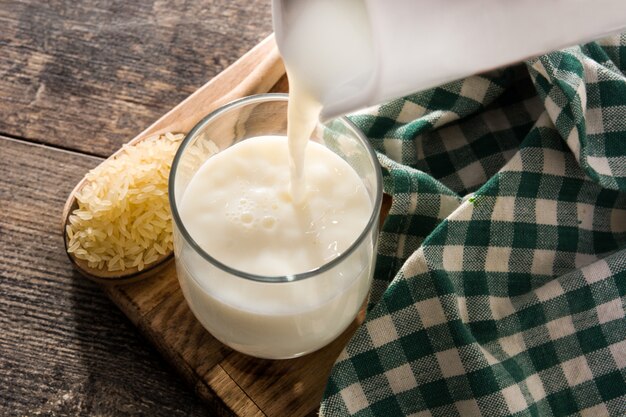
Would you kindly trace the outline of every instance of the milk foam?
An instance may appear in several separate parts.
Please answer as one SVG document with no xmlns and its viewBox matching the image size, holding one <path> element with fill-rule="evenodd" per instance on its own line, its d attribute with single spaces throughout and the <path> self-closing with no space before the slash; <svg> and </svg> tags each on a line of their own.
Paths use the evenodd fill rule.
<svg viewBox="0 0 626 417">
<path fill-rule="evenodd" d="M 365 228 L 372 212 L 372 204 L 362 182 L 356 173 L 345 161 L 322 145 L 311 141 L 304 151 L 304 162 L 301 172 L 307 179 L 302 186 L 303 201 L 296 205 L 292 200 L 287 142 L 284 137 L 266 136 L 243 141 L 209 158 L 193 177 L 180 203 L 180 214 L 192 238 L 209 254 L 219 261 L 233 268 L 256 275 L 277 276 L 297 274 L 318 268 L 337 257 L 353 243 Z"/>
</svg>

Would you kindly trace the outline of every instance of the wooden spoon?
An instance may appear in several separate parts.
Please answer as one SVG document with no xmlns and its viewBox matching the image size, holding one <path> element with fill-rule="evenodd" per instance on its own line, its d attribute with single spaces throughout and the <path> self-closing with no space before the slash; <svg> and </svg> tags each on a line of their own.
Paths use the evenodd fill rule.
<svg viewBox="0 0 626 417">
<path fill-rule="evenodd" d="M 132 146 L 150 137 L 168 132 L 176 133 L 181 132 L 187 133 L 207 114 L 230 101 L 250 95 L 268 92 L 286 73 L 274 40 L 275 36 L 271 35 L 233 64 L 167 113 L 128 143 Z M 86 261 L 76 258 L 74 254 L 67 252 L 69 240 L 66 230 L 70 214 L 79 207 L 75 195 L 88 183 L 84 177 L 69 195 L 63 210 L 62 225 L 66 251 L 72 263 L 81 274 L 88 278 L 100 283 L 113 284 L 126 283 L 149 277 L 165 267 L 173 257 L 172 251 L 161 256 L 154 262 L 146 265 L 140 272 L 137 267 L 127 268 L 123 271 L 112 272 L 89 267 Z M 122 150 L 120 149 L 108 158 L 116 158 Z"/>
</svg>

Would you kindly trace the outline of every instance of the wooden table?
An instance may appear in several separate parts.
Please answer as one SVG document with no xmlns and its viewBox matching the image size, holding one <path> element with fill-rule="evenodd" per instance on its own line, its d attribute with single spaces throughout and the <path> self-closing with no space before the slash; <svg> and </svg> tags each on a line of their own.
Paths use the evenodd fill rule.
<svg viewBox="0 0 626 417">
<path fill-rule="evenodd" d="M 198 416 L 212 414 L 212 410 L 202 403 L 98 287 L 75 274 L 63 251 L 59 222 L 64 201 L 75 183 L 90 169 L 272 32 L 269 0 L 176 0 L 166 1 L 148 0 L 22 1 L 0 0 L 0 415 Z"/>
</svg>

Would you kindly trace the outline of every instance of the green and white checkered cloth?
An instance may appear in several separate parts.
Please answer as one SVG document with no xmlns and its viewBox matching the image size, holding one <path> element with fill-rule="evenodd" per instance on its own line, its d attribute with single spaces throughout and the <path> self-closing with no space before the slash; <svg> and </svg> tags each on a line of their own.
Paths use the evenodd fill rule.
<svg viewBox="0 0 626 417">
<path fill-rule="evenodd" d="M 351 117 L 375 145 L 383 169 L 385 191 L 393 196 L 393 205 L 381 231 L 375 276 L 367 318 L 335 363 L 321 407 L 321 416 L 512 416 L 626 416 L 626 176 L 626 34 L 542 56 L 521 65 L 458 81 L 392 102 Z"/>
</svg>

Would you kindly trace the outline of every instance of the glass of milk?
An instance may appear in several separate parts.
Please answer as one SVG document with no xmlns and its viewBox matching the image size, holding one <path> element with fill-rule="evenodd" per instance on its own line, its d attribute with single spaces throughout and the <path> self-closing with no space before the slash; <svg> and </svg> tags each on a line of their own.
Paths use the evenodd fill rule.
<svg viewBox="0 0 626 417">
<path fill-rule="evenodd" d="M 345 118 L 318 124 L 307 146 L 305 177 L 309 198 L 302 207 L 294 207 L 288 195 L 289 167 L 258 167 L 259 177 L 268 176 L 266 189 L 245 190 L 245 182 L 235 180 L 239 171 L 261 163 L 261 154 L 279 161 L 287 158 L 287 94 L 263 94 L 238 100 L 215 111 L 199 122 L 183 141 L 172 164 L 169 187 L 177 274 L 184 295 L 194 315 L 214 337 L 237 351 L 260 358 L 283 359 L 301 356 L 327 345 L 343 332 L 355 318 L 368 296 L 374 268 L 382 190 L 380 169 L 374 152 L 360 131 Z M 325 242 L 327 230 L 334 228 L 338 235 Z M 302 209 L 308 217 L 288 217 Z M 352 234 L 342 241 L 348 231 Z"/>
</svg>

